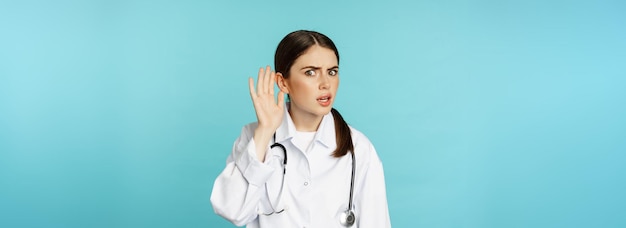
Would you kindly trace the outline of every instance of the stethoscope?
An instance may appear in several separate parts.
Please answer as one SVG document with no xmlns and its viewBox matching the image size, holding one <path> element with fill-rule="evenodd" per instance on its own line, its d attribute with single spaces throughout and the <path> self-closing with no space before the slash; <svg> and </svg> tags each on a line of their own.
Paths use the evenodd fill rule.
<svg viewBox="0 0 626 228">
<path fill-rule="evenodd" d="M 354 152 L 352 151 L 350 152 L 352 159 L 352 168 L 350 189 L 348 209 L 340 215 L 340 224 L 347 227 L 351 227 L 355 222 L 356 217 L 352 209 L 354 184 L 355 172 L 356 165 Z M 278 201 L 276 205 L 279 205 L 283 193 L 287 162 L 287 151 L 284 145 L 276 142 L 270 146 L 270 149 L 277 147 L 281 148 L 283 152 L 284 156 L 283 163 L 282 162 L 283 168 L 283 177 L 281 185 L 281 189 L 279 195 Z M 276 211 L 274 207 L 271 205 L 273 212 L 264 214 L 264 215 L 268 215 L 277 214 L 282 212 L 286 209 L 279 210 L 281 211 Z M 274 142 L 275 140 L 275 134 L 274 136 Z"/>
</svg>

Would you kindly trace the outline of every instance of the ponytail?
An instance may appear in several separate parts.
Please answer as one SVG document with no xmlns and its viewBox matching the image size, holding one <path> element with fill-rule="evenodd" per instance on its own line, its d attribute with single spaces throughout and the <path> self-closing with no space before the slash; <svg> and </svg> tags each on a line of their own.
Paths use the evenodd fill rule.
<svg viewBox="0 0 626 228">
<path fill-rule="evenodd" d="M 354 148 L 350 129 L 348 125 L 342 117 L 341 115 L 336 109 L 332 108 L 331 111 L 333 115 L 335 126 L 335 131 L 337 146 L 336 150 L 333 152 L 333 156 L 338 158 L 346 155 L 350 151 L 354 152 Z"/>
</svg>

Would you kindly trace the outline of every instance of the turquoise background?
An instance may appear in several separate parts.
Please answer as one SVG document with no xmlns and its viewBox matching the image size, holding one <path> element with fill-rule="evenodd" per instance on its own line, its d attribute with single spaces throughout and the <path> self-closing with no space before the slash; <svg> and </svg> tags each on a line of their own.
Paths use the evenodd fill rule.
<svg viewBox="0 0 626 228">
<path fill-rule="evenodd" d="M 626 3 L 622 1 L 476 1 L 472 0 L 442 1 L 38 1 L 0 1 L 0 227 L 233 227 L 213 212 L 209 199 L 214 179 L 219 174 L 242 126 L 256 120 L 248 92 L 247 77 L 256 75 L 258 68 L 273 63 L 273 53 L 280 39 L 289 32 L 299 29 L 319 30 L 335 40 L 341 55 L 341 84 L 336 106 L 352 126 L 364 132 L 375 145 L 385 166 L 390 211 L 393 227 L 626 227 Z"/>
</svg>

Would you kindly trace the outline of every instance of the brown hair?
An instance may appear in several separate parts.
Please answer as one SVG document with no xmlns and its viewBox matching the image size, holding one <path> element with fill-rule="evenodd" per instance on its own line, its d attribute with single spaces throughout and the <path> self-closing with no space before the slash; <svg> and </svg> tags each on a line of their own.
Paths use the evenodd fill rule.
<svg viewBox="0 0 626 228">
<path fill-rule="evenodd" d="M 276 50 L 274 61 L 276 72 L 280 72 L 284 78 L 288 78 L 290 69 L 294 62 L 299 57 L 310 47 L 316 45 L 333 50 L 339 64 L 339 55 L 336 47 L 332 40 L 323 34 L 313 31 L 300 30 L 289 33 L 281 40 Z M 354 150 L 350 128 L 341 115 L 335 108 L 331 108 L 331 112 L 333 116 L 335 124 L 335 134 L 337 143 L 337 147 L 333 154 L 334 157 L 341 157 Z"/>
</svg>

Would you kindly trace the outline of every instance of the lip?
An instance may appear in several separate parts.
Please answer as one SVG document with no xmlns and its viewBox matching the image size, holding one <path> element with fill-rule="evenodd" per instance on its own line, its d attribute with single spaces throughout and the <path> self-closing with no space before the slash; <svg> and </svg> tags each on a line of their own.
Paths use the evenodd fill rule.
<svg viewBox="0 0 626 228">
<path fill-rule="evenodd" d="M 332 99 L 332 95 L 330 94 L 325 94 L 318 97 L 317 96 L 317 101 L 321 106 L 326 107 L 330 106 Z"/>
</svg>

